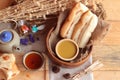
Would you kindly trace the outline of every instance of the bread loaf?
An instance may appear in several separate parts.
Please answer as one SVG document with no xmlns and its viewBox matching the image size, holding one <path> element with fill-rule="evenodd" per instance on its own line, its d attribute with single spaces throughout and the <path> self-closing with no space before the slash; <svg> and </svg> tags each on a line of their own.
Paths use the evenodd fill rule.
<svg viewBox="0 0 120 80">
<path fill-rule="evenodd" d="M 77 42 L 80 48 L 84 48 L 89 40 L 92 34 L 92 33 L 95 29 L 97 25 L 98 21 L 98 20 L 97 16 L 93 14 L 93 15 L 89 22 L 85 25 L 80 34 L 78 38 L 78 41 Z"/>
<path fill-rule="evenodd" d="M 75 41 L 77 42 L 78 40 L 78 38 L 84 26 L 89 23 L 89 22 L 93 15 L 90 11 L 88 11 L 84 13 L 79 21 L 74 27 L 74 28 L 71 38 Z"/>
<path fill-rule="evenodd" d="M 64 37 L 71 38 L 69 37 L 73 34 L 71 33 L 74 27 L 74 26 L 79 20 L 83 13 L 87 11 L 88 9 L 86 6 L 81 3 L 77 3 L 72 9 L 69 14 L 62 27 L 60 33 L 61 36 Z"/>
</svg>

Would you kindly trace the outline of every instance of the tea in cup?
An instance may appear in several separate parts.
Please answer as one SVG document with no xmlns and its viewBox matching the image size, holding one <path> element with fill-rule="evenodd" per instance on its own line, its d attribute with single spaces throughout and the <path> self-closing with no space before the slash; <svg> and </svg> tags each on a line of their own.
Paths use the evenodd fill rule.
<svg viewBox="0 0 120 80">
<path fill-rule="evenodd" d="M 44 56 L 40 53 L 35 51 L 31 51 L 31 52 L 25 54 L 23 58 L 23 63 L 26 68 L 30 70 L 35 70 L 41 68 L 44 62 Z"/>
</svg>

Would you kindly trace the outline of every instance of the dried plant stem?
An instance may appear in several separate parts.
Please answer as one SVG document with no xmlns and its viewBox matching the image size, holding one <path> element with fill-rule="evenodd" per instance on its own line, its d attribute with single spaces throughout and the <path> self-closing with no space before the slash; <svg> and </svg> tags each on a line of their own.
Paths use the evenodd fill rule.
<svg viewBox="0 0 120 80">
<path fill-rule="evenodd" d="M 76 2 L 76 0 L 29 0 L 24 0 L 24 2 L 18 4 L 2 10 L 0 12 L 0 21 L 2 21 L 6 19 L 11 19 L 18 20 L 22 19 L 31 20 L 39 18 L 45 18 L 46 15 L 52 14 L 56 14 L 56 13 L 66 9 L 69 8 L 71 8 Z M 81 1 L 79 0 L 77 0 L 77 1 Z"/>
</svg>

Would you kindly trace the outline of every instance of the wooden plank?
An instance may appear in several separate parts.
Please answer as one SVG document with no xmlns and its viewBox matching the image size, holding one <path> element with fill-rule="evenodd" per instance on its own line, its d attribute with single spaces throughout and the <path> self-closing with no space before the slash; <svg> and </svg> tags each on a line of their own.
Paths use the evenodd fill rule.
<svg viewBox="0 0 120 80">
<path fill-rule="evenodd" d="M 120 59 L 120 26 L 119 28 L 120 22 L 120 7 L 119 9 L 120 0 L 95 0 L 98 1 L 102 2 L 107 14 L 107 19 L 110 24 L 111 24 L 111 28 L 110 30 L 106 36 L 101 42 L 102 43 L 97 44 L 97 46 L 95 46 L 92 52 L 93 54 L 93 61 L 98 60 L 100 60 L 104 65 L 104 67 L 99 70 L 94 72 L 94 79 L 97 80 L 119 80 L 120 78 L 120 63 L 119 65 Z"/>
<path fill-rule="evenodd" d="M 115 20 L 119 21 L 120 19 L 120 13 L 119 15 L 120 11 L 120 7 L 119 9 L 120 4 L 120 0 L 96 0 L 102 2 L 107 14 L 107 20 Z"/>
<path fill-rule="evenodd" d="M 110 46 L 102 44 L 103 45 L 96 46 L 94 47 L 92 52 L 93 56 L 93 61 L 100 60 L 104 65 L 104 67 L 100 69 L 103 70 L 120 70 L 120 63 L 119 65 L 120 61 L 120 46 Z"/>
<path fill-rule="evenodd" d="M 120 80 L 120 71 L 95 71 L 94 74 L 94 80 Z"/>
<path fill-rule="evenodd" d="M 92 52 L 93 54 L 93 61 L 98 60 L 100 60 L 104 65 L 104 67 L 99 70 L 94 72 L 94 79 L 97 80 L 119 80 L 120 78 L 119 73 L 120 75 L 120 63 L 119 65 L 120 61 L 120 29 L 119 27 L 120 21 L 112 20 L 110 20 L 109 23 L 111 24 L 111 28 L 107 35 L 106 36 L 101 43 L 97 44 L 94 48 Z"/>
<path fill-rule="evenodd" d="M 108 33 L 102 41 L 102 43 L 109 45 L 120 45 L 120 26 L 119 28 L 120 24 L 120 21 L 108 21 L 109 24 L 110 22 L 111 27 L 110 25 L 110 29 Z"/>
<path fill-rule="evenodd" d="M 107 35 L 106 36 L 101 42 L 102 43 L 98 43 L 94 48 L 92 52 L 93 54 L 93 60 L 97 60 L 98 59 L 102 61 L 105 65 L 102 69 L 103 70 L 120 70 L 120 63 L 119 65 L 120 59 L 120 29 L 119 27 L 120 21 L 109 21 L 110 25 L 111 23 L 111 28 Z"/>
</svg>

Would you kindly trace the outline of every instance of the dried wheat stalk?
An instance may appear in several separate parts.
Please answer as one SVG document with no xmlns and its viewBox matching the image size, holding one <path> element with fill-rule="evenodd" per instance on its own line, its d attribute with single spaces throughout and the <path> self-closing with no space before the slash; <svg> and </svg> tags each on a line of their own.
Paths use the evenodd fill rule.
<svg viewBox="0 0 120 80">
<path fill-rule="evenodd" d="M 96 1 L 94 0 L 16 0 L 19 4 L 12 6 L 9 7 L 0 11 L 0 22 L 7 21 L 9 19 L 15 20 L 17 21 L 22 19 L 29 20 L 37 20 L 35 19 L 44 20 L 48 18 L 48 17 L 45 16 L 47 15 L 54 14 L 54 15 L 61 11 L 65 11 L 64 10 L 72 7 L 76 2 L 80 2 L 80 1 L 86 5 L 94 6 L 91 8 L 95 11 L 93 12 L 97 12 L 92 8 L 97 4 L 93 3 Z M 104 18 L 105 11 L 104 9 L 104 12 L 102 8 L 100 11 L 98 8 L 97 13 L 98 11 L 99 10 L 99 14 L 98 12 L 97 15 L 98 16 L 102 14 Z"/>
<path fill-rule="evenodd" d="M 18 4 L 7 8 L 0 11 L 0 21 L 3 21 L 7 19 L 11 19 L 16 20 L 16 21 L 21 19 L 30 20 L 41 18 L 44 19 L 46 18 L 46 15 L 53 14 L 57 13 L 57 12 L 65 10 L 66 8 L 70 8 L 74 5 L 76 1 L 81 1 L 79 0 L 24 0 L 24 2 Z"/>
</svg>

